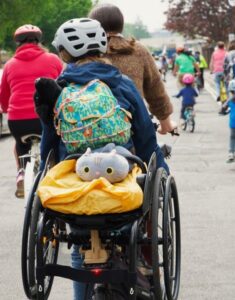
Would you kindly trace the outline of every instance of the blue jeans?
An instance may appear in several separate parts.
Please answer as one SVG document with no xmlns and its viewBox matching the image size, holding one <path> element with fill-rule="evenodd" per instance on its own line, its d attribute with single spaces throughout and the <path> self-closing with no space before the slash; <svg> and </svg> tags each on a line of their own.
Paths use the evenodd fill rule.
<svg viewBox="0 0 235 300">
<path fill-rule="evenodd" d="M 88 299 L 91 299 L 93 287 L 90 283 L 88 286 L 84 283 L 73 281 L 73 285 L 74 295 L 73 299 L 76 300 L 81 300 L 85 299 L 86 291 L 88 294 Z M 82 256 L 79 252 L 79 249 L 80 247 L 76 245 L 73 245 L 73 250 L 71 254 L 72 266 L 73 268 L 78 269 L 82 266 L 83 261 L 83 257 Z M 87 291 L 85 290 L 88 289 Z"/>
<path fill-rule="evenodd" d="M 230 153 L 234 153 L 235 155 L 235 128 L 230 128 L 230 136 L 229 151 Z"/>
<path fill-rule="evenodd" d="M 224 76 L 224 73 L 222 72 L 216 72 L 218 73 L 214 73 L 214 79 L 216 91 L 216 94 L 217 98 L 220 97 L 220 83 Z"/>
<path fill-rule="evenodd" d="M 47 157 L 51 149 L 53 149 L 54 150 L 55 158 L 56 163 L 62 160 L 66 157 L 67 153 L 66 149 L 64 145 L 61 140 L 60 136 L 58 136 L 55 129 L 53 124 L 48 125 L 42 122 L 41 121 L 42 127 L 42 137 L 40 147 L 41 157 L 40 170 L 43 170 L 46 162 Z"/>
</svg>

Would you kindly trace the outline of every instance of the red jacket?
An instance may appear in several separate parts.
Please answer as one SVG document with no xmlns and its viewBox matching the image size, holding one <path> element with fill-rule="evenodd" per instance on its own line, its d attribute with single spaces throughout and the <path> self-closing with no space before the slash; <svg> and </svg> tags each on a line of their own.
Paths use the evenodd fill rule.
<svg viewBox="0 0 235 300">
<path fill-rule="evenodd" d="M 8 119 L 12 120 L 33 119 L 38 118 L 34 108 L 33 95 L 35 91 L 34 83 L 36 78 L 42 77 L 57 78 L 60 74 L 62 70 L 62 63 L 58 57 L 54 54 L 46 52 L 36 44 L 29 43 L 31 44 L 24 44 L 17 49 L 15 55 L 5 64 L 2 76 L 0 95 L 0 106 L 2 107 L 3 111 L 8 113 Z"/>
</svg>

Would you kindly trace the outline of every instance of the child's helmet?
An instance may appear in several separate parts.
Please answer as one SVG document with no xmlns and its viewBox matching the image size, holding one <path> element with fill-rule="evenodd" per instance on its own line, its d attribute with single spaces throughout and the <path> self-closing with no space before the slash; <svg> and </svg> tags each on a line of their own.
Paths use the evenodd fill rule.
<svg viewBox="0 0 235 300">
<path fill-rule="evenodd" d="M 234 79 L 230 81 L 229 84 L 228 88 L 229 92 L 235 92 L 235 79 Z"/>
<path fill-rule="evenodd" d="M 194 81 L 194 76 L 191 74 L 184 74 L 182 80 L 184 84 L 192 84 Z"/>
<path fill-rule="evenodd" d="M 28 39 L 34 39 L 38 41 L 40 41 L 42 36 L 42 32 L 39 27 L 38 27 L 34 25 L 28 24 L 24 24 L 26 25 L 21 26 L 15 30 L 14 37 L 15 42 L 22 42 Z"/>
<path fill-rule="evenodd" d="M 58 29 L 53 40 L 52 45 L 59 51 L 64 49 L 73 57 L 77 58 L 89 53 L 105 53 L 107 49 L 107 38 L 106 34 L 104 30 L 101 26 L 99 21 L 86 18 L 78 18 L 76 19 L 72 19 L 62 24 Z"/>
</svg>

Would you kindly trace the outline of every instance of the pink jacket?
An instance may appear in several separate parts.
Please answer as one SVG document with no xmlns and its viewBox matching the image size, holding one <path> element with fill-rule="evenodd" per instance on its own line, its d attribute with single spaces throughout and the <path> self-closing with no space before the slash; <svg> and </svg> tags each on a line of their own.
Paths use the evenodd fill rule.
<svg viewBox="0 0 235 300">
<path fill-rule="evenodd" d="M 227 53 L 225 49 L 218 49 L 214 51 L 211 58 L 211 62 L 210 64 L 211 70 L 213 73 L 222 72 L 224 71 L 223 64 L 224 66 L 224 61 L 226 54 Z"/>
<path fill-rule="evenodd" d="M 33 95 L 35 91 L 34 83 L 36 78 L 42 77 L 57 78 L 62 70 L 62 63 L 58 57 L 54 54 L 46 52 L 36 44 L 24 44 L 17 49 L 15 55 L 6 64 L 3 70 L 0 93 L 0 105 L 3 111 L 8 113 L 8 119 L 11 120 L 33 119 L 38 118 L 34 108 Z"/>
</svg>

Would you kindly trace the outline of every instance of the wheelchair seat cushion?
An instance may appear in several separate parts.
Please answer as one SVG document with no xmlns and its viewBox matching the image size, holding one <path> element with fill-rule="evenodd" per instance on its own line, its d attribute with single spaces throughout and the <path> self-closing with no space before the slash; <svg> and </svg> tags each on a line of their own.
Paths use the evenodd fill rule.
<svg viewBox="0 0 235 300">
<path fill-rule="evenodd" d="M 102 177 L 93 180 L 89 182 L 83 181 L 79 178 L 75 172 L 76 159 L 63 161 L 61 162 L 48 171 L 46 175 L 40 183 L 37 192 L 42 203 L 43 207 L 66 214 L 87 215 L 91 215 L 117 213 L 121 213 L 134 210 L 140 207 L 143 201 L 143 191 L 137 183 L 136 178 L 141 172 L 140 167 L 135 167 L 122 182 L 112 184 L 106 179 Z"/>
</svg>

